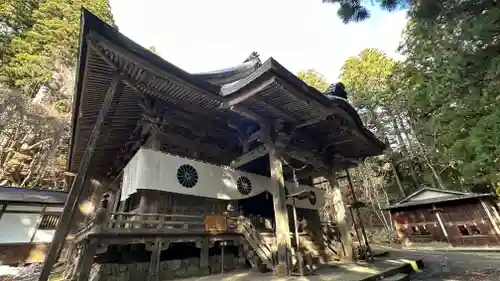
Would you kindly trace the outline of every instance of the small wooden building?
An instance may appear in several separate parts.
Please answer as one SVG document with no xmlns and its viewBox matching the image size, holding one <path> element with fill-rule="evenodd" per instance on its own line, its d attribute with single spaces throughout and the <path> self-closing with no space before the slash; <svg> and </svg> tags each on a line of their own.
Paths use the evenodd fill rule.
<svg viewBox="0 0 500 281">
<path fill-rule="evenodd" d="M 441 243 L 454 247 L 479 246 L 500 246 L 500 219 L 496 195 L 489 193 L 470 193 L 447 190 L 443 190 L 428 188 L 423 188 L 397 203 L 386 208 L 394 221 L 399 236 L 403 244 L 409 246 L 416 246 L 426 243 Z"/>
<path fill-rule="evenodd" d="M 2 186 L 0 189 L 0 261 L 2 264 L 13 265 L 36 262 L 43 262 L 48 244 L 51 242 L 61 213 L 65 204 L 67 193 L 58 191 L 48 190 L 19 188 Z"/>
</svg>

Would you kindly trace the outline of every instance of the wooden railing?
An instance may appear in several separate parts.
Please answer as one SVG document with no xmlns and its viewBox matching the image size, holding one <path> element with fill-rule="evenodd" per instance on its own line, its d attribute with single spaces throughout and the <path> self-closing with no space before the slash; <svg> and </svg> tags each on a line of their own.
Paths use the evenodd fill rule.
<svg viewBox="0 0 500 281">
<path fill-rule="evenodd" d="M 159 214 L 155 213 L 149 214 L 148 213 L 142 214 L 122 212 L 111 212 L 109 219 L 109 229 L 130 229 L 134 228 L 143 229 L 167 229 L 190 230 L 204 230 L 204 217 L 191 215 L 177 214 Z"/>
<path fill-rule="evenodd" d="M 100 232 L 120 231 L 131 232 L 138 232 L 145 231 L 152 232 L 156 231 L 164 233 L 195 232 L 205 232 L 205 222 L 203 216 L 199 216 L 179 214 L 142 214 L 126 212 L 113 212 L 106 214 L 106 218 L 99 221 L 95 219 L 90 220 L 83 226 L 77 230 L 75 237 L 78 240 L 86 234 Z"/>
</svg>

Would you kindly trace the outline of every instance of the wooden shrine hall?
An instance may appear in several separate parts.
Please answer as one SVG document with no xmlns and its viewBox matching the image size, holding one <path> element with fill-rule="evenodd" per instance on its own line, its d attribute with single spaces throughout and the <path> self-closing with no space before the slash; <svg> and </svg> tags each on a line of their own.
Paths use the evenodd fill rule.
<svg viewBox="0 0 500 281">
<path fill-rule="evenodd" d="M 68 174 L 73 174 L 71 189 L 39 280 L 46 281 L 63 248 L 74 267 L 69 278 L 75 280 L 103 280 L 113 266 L 125 266 L 128 273 L 120 280 L 135 279 L 167 280 L 173 278 L 214 273 L 232 268 L 225 263 L 233 262 L 235 267 L 252 266 L 281 275 L 289 275 L 301 251 L 312 253 L 328 247 L 329 239 L 322 234 L 321 211 L 325 204 L 325 192 L 332 192 L 337 199 L 333 219 L 337 226 L 343 258 L 352 258 L 353 250 L 340 190 L 335 183 L 334 172 L 355 166 L 368 157 L 381 154 L 385 146 L 362 123 L 354 108 L 336 92 L 321 93 L 307 85 L 273 59 L 262 62 L 254 52 L 241 64 L 231 68 L 199 74 L 187 73 L 132 41 L 85 9 L 82 15 L 71 138 L 68 154 Z M 86 199 L 96 207 L 90 216 L 82 214 L 79 207 Z M 322 176 L 330 188 L 320 189 L 312 181 Z M 307 226 L 298 228 L 297 219 L 307 220 Z M 186 267 L 181 273 L 176 269 Z"/>
</svg>

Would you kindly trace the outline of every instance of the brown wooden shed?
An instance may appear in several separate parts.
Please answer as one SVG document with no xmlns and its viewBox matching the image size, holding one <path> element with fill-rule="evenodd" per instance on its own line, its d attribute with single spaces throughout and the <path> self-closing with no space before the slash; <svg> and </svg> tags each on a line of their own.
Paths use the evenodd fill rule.
<svg viewBox="0 0 500 281">
<path fill-rule="evenodd" d="M 422 188 L 399 202 L 386 208 L 390 213 L 402 243 L 407 246 L 413 246 L 426 243 L 442 243 L 454 247 L 477 246 L 500 246 L 500 219 L 496 195 L 489 193 L 473 193 L 427 188 Z"/>
</svg>

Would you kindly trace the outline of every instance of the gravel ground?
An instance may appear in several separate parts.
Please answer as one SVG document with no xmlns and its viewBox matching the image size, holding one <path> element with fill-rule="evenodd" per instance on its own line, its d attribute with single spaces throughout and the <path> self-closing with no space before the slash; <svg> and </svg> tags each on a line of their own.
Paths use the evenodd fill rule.
<svg viewBox="0 0 500 281">
<path fill-rule="evenodd" d="M 424 269 L 422 272 L 413 274 L 411 281 L 496 281 L 500 280 L 500 253 L 483 253 L 479 252 L 475 253 L 445 252 L 418 252 L 399 250 L 391 251 L 391 256 L 398 257 L 398 256 L 405 257 L 409 259 L 418 258 L 422 258 L 424 262 Z"/>
</svg>

